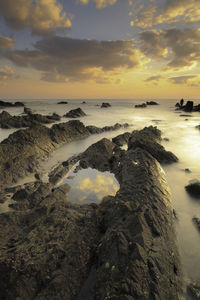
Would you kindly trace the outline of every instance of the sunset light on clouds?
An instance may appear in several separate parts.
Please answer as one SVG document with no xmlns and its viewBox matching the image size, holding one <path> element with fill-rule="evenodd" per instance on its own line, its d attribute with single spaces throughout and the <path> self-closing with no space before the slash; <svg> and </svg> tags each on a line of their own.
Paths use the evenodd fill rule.
<svg viewBox="0 0 200 300">
<path fill-rule="evenodd" d="M 0 97 L 37 98 L 47 98 L 51 97 L 66 98 L 79 98 L 83 97 L 94 98 L 151 98 L 175 98 L 186 97 L 199 98 L 200 86 L 199 64 L 200 58 L 200 0 L 192 0 L 76 0 L 61 1 L 57 0 L 1 0 L 0 5 Z"/>
</svg>

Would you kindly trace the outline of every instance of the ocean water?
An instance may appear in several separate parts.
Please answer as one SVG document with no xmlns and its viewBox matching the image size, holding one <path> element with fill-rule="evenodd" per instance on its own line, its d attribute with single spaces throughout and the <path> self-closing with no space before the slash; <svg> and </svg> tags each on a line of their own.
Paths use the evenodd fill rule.
<svg viewBox="0 0 200 300">
<path fill-rule="evenodd" d="M 200 165 L 199 161 L 200 155 L 200 131 L 194 127 L 200 124 L 200 112 L 191 113 L 189 117 L 185 117 L 179 116 L 183 113 L 174 111 L 175 100 L 168 100 L 156 101 L 161 105 L 155 106 L 149 106 L 146 108 L 134 108 L 134 105 L 142 103 L 142 101 L 131 100 L 83 100 L 67 100 L 68 104 L 58 105 L 57 102 L 61 100 L 54 100 L 28 100 L 23 102 L 35 112 L 43 114 L 50 114 L 54 112 L 63 115 L 70 110 L 81 107 L 87 115 L 80 119 L 85 125 L 95 125 L 101 127 L 117 123 L 129 123 L 131 126 L 125 129 L 121 129 L 117 131 L 104 133 L 99 135 L 93 135 L 85 139 L 68 144 L 61 147 L 51 156 L 49 160 L 43 163 L 40 171 L 46 174 L 56 165 L 72 156 L 85 150 L 88 146 L 104 137 L 111 138 L 126 131 L 131 131 L 135 129 L 141 129 L 146 126 L 153 125 L 158 127 L 169 141 L 163 141 L 163 144 L 167 150 L 171 151 L 179 158 L 179 162 L 168 166 L 163 166 L 171 191 L 172 197 L 172 206 L 176 211 L 178 218 L 176 222 L 177 241 L 182 259 L 182 263 L 186 278 L 194 280 L 200 280 L 200 234 L 197 230 L 192 221 L 193 216 L 200 217 L 200 200 L 194 199 L 187 194 L 184 188 L 191 179 L 200 179 Z M 16 129 L 0 129 L 0 140 L 4 139 Z M 23 112 L 23 108 L 8 108 L 6 109 L 10 114 L 19 115 Z M 112 106 L 106 109 L 101 109 L 99 105 L 103 102 L 109 102 Z M 187 168 L 191 169 L 191 173 L 187 173 L 183 170 Z M 65 122 L 69 119 L 62 118 L 61 122 Z M 90 177 L 86 173 L 85 178 Z M 81 103 L 86 101 L 86 104 Z M 195 102 L 200 104 L 200 101 Z"/>
</svg>

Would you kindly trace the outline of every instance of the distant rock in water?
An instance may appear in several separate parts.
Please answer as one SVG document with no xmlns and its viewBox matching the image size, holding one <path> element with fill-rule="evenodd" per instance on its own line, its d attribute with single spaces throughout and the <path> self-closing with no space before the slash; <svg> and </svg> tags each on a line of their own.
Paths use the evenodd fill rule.
<svg viewBox="0 0 200 300">
<path fill-rule="evenodd" d="M 149 105 L 159 105 L 157 102 L 153 101 L 147 101 L 146 104 Z"/>
<path fill-rule="evenodd" d="M 200 125 L 198 125 L 194 128 L 196 128 L 200 130 Z"/>
<path fill-rule="evenodd" d="M 184 111 L 191 112 L 193 111 L 194 102 L 192 101 L 187 101 L 187 102 L 184 108 Z"/>
<path fill-rule="evenodd" d="M 129 124 L 127 123 L 121 124 L 117 123 L 112 126 L 107 126 L 100 128 L 92 125 L 86 126 L 86 127 L 91 134 L 98 134 L 104 132 L 110 131 L 117 130 L 121 128 L 125 128 L 129 126 Z"/>
<path fill-rule="evenodd" d="M 23 107 L 24 105 L 24 103 L 18 101 L 14 103 L 10 102 L 7 102 L 0 100 L 0 107 Z"/>
<path fill-rule="evenodd" d="M 111 104 L 109 103 L 104 102 L 101 104 L 101 108 L 106 108 L 111 107 Z"/>
<path fill-rule="evenodd" d="M 69 112 L 64 115 L 64 117 L 71 118 L 77 118 L 81 117 L 86 116 L 86 115 L 82 109 L 81 108 L 77 108 L 77 109 L 70 110 Z"/>
<path fill-rule="evenodd" d="M 147 104 L 145 103 L 141 103 L 143 104 L 139 104 L 135 105 L 135 108 L 146 108 L 147 106 Z"/>
<path fill-rule="evenodd" d="M 185 188 L 188 193 L 192 196 L 196 198 L 200 198 L 200 181 L 199 181 L 195 179 L 191 181 Z"/>
<path fill-rule="evenodd" d="M 192 101 L 187 101 L 186 105 L 182 105 L 184 104 L 184 100 L 182 99 L 181 99 L 179 104 L 179 102 L 175 104 L 176 110 L 181 110 L 187 112 L 195 112 L 200 111 L 200 104 L 194 105 L 194 102 Z"/>
<path fill-rule="evenodd" d="M 83 100 L 82 104 L 86 104 L 85 100 L 84 102 Z"/>
<path fill-rule="evenodd" d="M 68 102 L 66 101 L 61 101 L 56 104 L 68 104 Z"/>
</svg>

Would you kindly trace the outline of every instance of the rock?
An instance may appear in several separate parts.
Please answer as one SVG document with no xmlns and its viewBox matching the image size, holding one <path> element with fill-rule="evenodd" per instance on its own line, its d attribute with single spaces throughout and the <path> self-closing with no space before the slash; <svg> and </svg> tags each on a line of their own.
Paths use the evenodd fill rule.
<svg viewBox="0 0 200 300">
<path fill-rule="evenodd" d="M 131 137 L 131 133 L 127 132 L 126 132 L 122 134 L 121 134 L 116 137 L 112 139 L 112 142 L 119 146 L 123 146 L 123 145 L 128 143 L 129 138 Z"/>
<path fill-rule="evenodd" d="M 83 116 L 87 116 L 86 115 L 82 109 L 80 108 L 76 108 L 78 109 L 71 110 L 67 113 L 63 116 L 65 117 L 70 118 L 78 118 Z"/>
<path fill-rule="evenodd" d="M 142 103 L 142 104 L 135 105 L 135 108 L 146 108 L 147 106 L 147 104 L 146 103 Z"/>
<path fill-rule="evenodd" d="M 86 104 L 85 100 L 84 102 L 83 100 L 82 104 Z"/>
<path fill-rule="evenodd" d="M 106 102 L 104 102 L 101 104 L 101 108 L 106 108 L 111 107 L 111 104 Z"/>
<path fill-rule="evenodd" d="M 180 102 L 180 106 L 182 107 L 184 103 L 184 99 L 181 99 Z"/>
<path fill-rule="evenodd" d="M 200 130 L 200 125 L 198 125 L 194 128 L 196 128 Z"/>
<path fill-rule="evenodd" d="M 94 126 L 88 125 L 90 126 L 86 126 L 87 130 L 92 134 L 97 134 L 109 131 L 112 131 L 117 130 L 121 128 L 125 128 L 129 126 L 130 125 L 126 123 L 122 124 L 116 123 L 115 125 L 111 126 L 106 126 L 102 128 L 101 128 Z"/>
<path fill-rule="evenodd" d="M 186 191 L 192 196 L 196 198 L 200 198 L 200 181 L 199 181 L 195 179 L 191 181 L 190 181 L 189 185 L 185 186 Z"/>
<path fill-rule="evenodd" d="M 32 114 L 33 113 L 31 109 L 26 107 L 24 107 L 24 113 L 27 114 Z"/>
<path fill-rule="evenodd" d="M 191 283 L 191 284 L 187 286 L 187 292 L 188 294 L 191 298 L 191 300 L 200 300 L 200 284 L 198 283 Z"/>
<path fill-rule="evenodd" d="M 200 218 L 195 217 L 194 216 L 192 220 L 193 222 L 196 226 L 200 233 Z"/>
<path fill-rule="evenodd" d="M 68 104 L 68 102 L 66 101 L 61 101 L 56 104 Z"/>
<path fill-rule="evenodd" d="M 92 167 L 102 170 L 113 172 L 120 183 L 120 189 L 115 196 L 106 196 L 99 205 L 79 205 L 70 203 L 67 198 L 70 187 L 66 184 L 56 188 L 51 184 L 45 184 L 37 181 L 26 185 L 15 194 L 16 202 L 13 212 L 0 214 L 0 279 L 1 283 L 0 294 L 0 299 L 64 299 L 68 300 L 79 299 L 79 295 L 83 295 L 83 299 L 87 299 L 87 286 L 94 287 L 92 297 L 97 300 L 104 299 L 179 299 L 182 292 L 182 278 L 178 253 L 176 247 L 170 193 L 163 173 L 159 163 L 149 152 L 140 147 L 114 152 L 115 144 L 107 139 L 103 139 L 91 146 L 79 155 L 80 163 L 86 167 Z M 71 121 L 69 125 L 54 126 L 54 137 L 58 140 L 66 140 L 65 128 L 71 126 L 71 130 L 87 130 L 80 121 Z M 138 132 L 144 139 L 150 137 L 158 143 L 161 139 L 161 132 L 153 126 Z M 29 141 L 27 129 L 20 139 L 18 134 L 8 140 L 17 141 L 26 140 L 25 146 Z M 70 161 L 66 161 L 54 172 L 57 174 L 70 165 Z M 40 148 L 48 145 L 48 140 L 41 144 L 39 135 L 37 141 Z M 46 128 L 44 133 L 48 136 L 52 129 Z M 59 130 L 65 134 L 59 135 Z M 131 135 L 135 136 L 135 130 Z"/>
<path fill-rule="evenodd" d="M 3 128 L 14 128 L 31 127 L 37 124 L 49 124 L 60 120 L 60 116 L 55 113 L 46 116 L 38 114 L 33 114 L 31 110 L 28 108 L 24 107 L 24 111 L 25 111 L 27 115 L 23 116 L 12 116 L 8 113 L 4 111 L 1 113 L 0 114 L 0 127 Z"/>
<path fill-rule="evenodd" d="M 0 100 L 0 107 L 22 107 L 25 105 L 23 103 L 18 101 L 14 103 L 10 102 L 7 102 Z"/>
<path fill-rule="evenodd" d="M 191 170 L 189 168 L 185 168 L 184 172 L 185 171 L 187 173 L 191 173 Z"/>
<path fill-rule="evenodd" d="M 184 111 L 191 112 L 192 112 L 194 104 L 194 102 L 192 101 L 187 101 L 187 102 L 184 108 Z"/>
<path fill-rule="evenodd" d="M 180 117 L 192 117 L 192 115 L 188 114 L 181 114 Z"/>
<path fill-rule="evenodd" d="M 143 149 L 150 153 L 153 157 L 157 159 L 160 163 L 167 164 L 173 163 L 178 161 L 178 159 L 172 152 L 168 151 L 166 151 L 164 147 L 158 143 L 161 139 L 161 132 L 156 128 L 158 127 L 149 126 L 151 127 L 145 127 L 143 130 L 139 131 L 133 131 L 131 138 L 129 140 L 128 145 L 128 149 L 134 149 L 138 148 L 138 147 Z"/>
<path fill-rule="evenodd" d="M 180 103 L 176 103 L 175 106 L 175 107 L 180 108 L 181 107 Z"/>
<path fill-rule="evenodd" d="M 157 102 L 153 101 L 148 101 L 147 100 L 146 105 L 159 105 Z"/>
<path fill-rule="evenodd" d="M 165 137 L 162 139 L 167 142 L 169 142 L 169 138 Z"/>
</svg>

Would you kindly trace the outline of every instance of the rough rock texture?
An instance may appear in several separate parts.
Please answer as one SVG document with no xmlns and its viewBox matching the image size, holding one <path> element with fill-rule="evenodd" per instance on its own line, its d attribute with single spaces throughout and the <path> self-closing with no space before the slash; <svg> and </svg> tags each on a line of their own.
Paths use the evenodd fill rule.
<svg viewBox="0 0 200 300">
<path fill-rule="evenodd" d="M 200 232 L 200 218 L 194 217 L 192 220 L 193 222 L 196 226 L 199 232 Z"/>
<path fill-rule="evenodd" d="M 0 100 L 0 107 L 4 107 L 2 108 L 7 107 L 22 107 L 25 105 L 23 103 L 18 101 L 18 102 L 13 103 L 11 102 L 7 102 Z"/>
<path fill-rule="evenodd" d="M 126 132 L 122 134 L 121 134 L 111 140 L 115 143 L 115 144 L 119 146 L 123 146 L 123 145 L 128 143 L 129 138 L 131 137 L 131 133 L 127 132 Z"/>
<path fill-rule="evenodd" d="M 60 120 L 60 116 L 54 113 L 52 115 L 48 115 L 46 116 L 38 114 L 34 114 L 26 108 L 25 112 L 28 114 L 25 116 L 11 116 L 8 112 L 4 111 L 1 113 L 0 114 L 0 127 L 3 128 L 7 129 L 8 128 L 15 128 L 30 127 L 36 124 L 49 124 Z"/>
<path fill-rule="evenodd" d="M 111 107 L 111 104 L 109 103 L 104 102 L 101 104 L 101 108 L 106 108 Z"/>
<path fill-rule="evenodd" d="M 14 211 L 0 215 L 0 298 L 5 300 L 54 299 L 63 300 L 88 299 L 87 286 L 93 287 L 93 296 L 89 299 L 102 300 L 110 299 L 115 300 L 179 300 L 181 293 L 181 273 L 173 226 L 173 216 L 168 188 L 161 166 L 148 150 L 138 147 L 132 147 L 128 151 L 120 150 L 115 151 L 116 144 L 107 139 L 103 139 L 88 148 L 85 152 L 79 155 L 80 164 L 82 168 L 92 167 L 100 170 L 113 172 L 120 183 L 120 189 L 115 196 L 106 196 L 98 207 L 96 204 L 82 205 L 71 204 L 66 198 L 70 187 L 65 184 L 55 189 L 51 183 L 46 184 L 39 182 L 29 184 L 12 192 L 15 200 Z M 141 132 L 142 137 L 151 135 L 153 140 L 159 140 L 159 132 L 154 128 L 150 127 Z M 69 167 L 67 162 L 62 165 Z"/>
<path fill-rule="evenodd" d="M 185 188 L 188 193 L 194 197 L 199 198 L 200 198 L 200 181 L 196 180 L 193 180 L 193 181 L 189 183 L 190 184 L 185 187 Z"/>
<path fill-rule="evenodd" d="M 134 149 L 138 147 L 143 149 L 149 152 L 155 158 L 161 163 L 170 163 L 177 162 L 178 158 L 171 152 L 170 151 L 166 151 L 163 146 L 159 144 L 159 141 L 161 141 L 161 134 L 160 130 L 157 129 L 157 127 L 149 126 L 151 127 L 145 128 L 141 131 L 133 131 L 131 138 L 129 140 L 128 145 L 128 149 Z"/>
<path fill-rule="evenodd" d="M 104 133 L 102 132 L 117 130 L 121 128 L 125 128 L 129 126 L 127 123 L 122 124 L 116 123 L 115 125 L 111 126 L 106 126 L 101 128 L 94 126 L 90 126 L 92 125 L 86 126 L 86 127 L 91 134 L 95 134 Z"/>
<path fill-rule="evenodd" d="M 87 116 L 86 115 L 82 109 L 81 108 L 77 108 L 77 109 L 70 110 L 69 112 L 64 115 L 64 117 L 71 118 L 78 118 L 83 116 Z"/>
<path fill-rule="evenodd" d="M 175 108 L 176 106 L 176 110 L 182 110 L 186 112 L 193 112 L 200 111 L 200 104 L 194 105 L 194 102 L 192 101 L 187 101 L 185 105 L 182 104 L 184 104 L 184 100 L 182 99 L 181 98 L 180 103 L 176 103 Z"/>
<path fill-rule="evenodd" d="M 200 283 L 191 283 L 191 284 L 187 286 L 187 292 L 190 297 L 192 297 L 189 299 L 194 300 L 200 300 Z"/>
<path fill-rule="evenodd" d="M 36 171 L 37 163 L 40 159 L 47 157 L 59 144 L 70 142 L 76 139 L 83 138 L 89 136 L 89 132 L 83 124 L 79 121 L 68 121 L 70 122 L 57 124 L 53 125 L 51 129 L 45 127 L 41 125 L 38 125 L 24 130 L 20 130 L 16 132 L 11 135 L 6 139 L 0 143 L 0 187 L 4 185 L 8 185 L 17 181 L 21 177 L 23 177 L 29 173 Z"/>
</svg>

